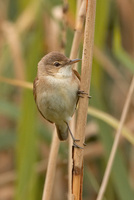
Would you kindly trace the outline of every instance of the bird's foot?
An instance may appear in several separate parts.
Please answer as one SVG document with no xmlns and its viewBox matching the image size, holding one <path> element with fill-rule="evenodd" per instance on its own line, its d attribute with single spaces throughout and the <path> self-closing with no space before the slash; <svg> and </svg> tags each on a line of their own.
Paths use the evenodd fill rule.
<svg viewBox="0 0 134 200">
<path fill-rule="evenodd" d="M 83 145 L 86 146 L 88 145 L 84 142 Z"/>
<path fill-rule="evenodd" d="M 75 143 L 81 141 L 79 139 L 75 139 L 72 133 L 68 123 L 66 121 L 67 126 L 73 141 L 73 146 L 77 148 L 83 149 L 85 148 L 78 146 L 80 145 L 78 145 Z M 87 146 L 85 145 L 87 144 L 83 143 L 84 146 Z"/>
<path fill-rule="evenodd" d="M 73 147 L 77 148 L 84 149 L 84 148 L 76 144 L 74 140 L 73 143 Z"/>
<path fill-rule="evenodd" d="M 74 139 L 73 141 L 73 145 L 74 147 L 84 149 L 84 148 L 76 144 L 76 141 L 81 141 L 77 139 Z M 83 146 L 86 146 L 85 142 L 84 144 L 83 142 Z"/>
<path fill-rule="evenodd" d="M 78 97 L 84 98 L 84 95 L 87 95 L 87 97 L 90 98 L 92 97 L 88 95 L 89 94 L 81 90 L 78 90 Z"/>
<path fill-rule="evenodd" d="M 75 139 L 73 136 L 73 142 L 79 142 L 80 140 L 79 139 Z"/>
</svg>

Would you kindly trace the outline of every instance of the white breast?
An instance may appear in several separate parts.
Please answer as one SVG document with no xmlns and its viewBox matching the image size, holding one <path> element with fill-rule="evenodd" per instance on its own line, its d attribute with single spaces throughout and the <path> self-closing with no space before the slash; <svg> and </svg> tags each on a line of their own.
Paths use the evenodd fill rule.
<svg viewBox="0 0 134 200">
<path fill-rule="evenodd" d="M 45 79 L 49 84 L 51 89 L 50 92 L 46 91 L 45 84 L 41 96 L 40 94 L 40 98 L 38 95 L 38 101 L 40 110 L 42 110 L 44 116 L 49 120 L 56 123 L 58 121 L 62 119 L 64 120 L 62 121 L 69 121 L 73 114 L 76 106 L 77 99 L 78 83 L 74 82 L 72 82 L 72 70 L 69 69 L 68 66 L 67 67 L 65 70 L 61 68 L 57 74 L 56 73 L 56 77 L 53 76 L 49 76 L 45 77 Z"/>
<path fill-rule="evenodd" d="M 65 78 L 70 77 L 72 76 L 72 69 L 70 65 L 62 67 L 61 67 L 56 75 L 56 77 L 67 77 Z"/>
</svg>

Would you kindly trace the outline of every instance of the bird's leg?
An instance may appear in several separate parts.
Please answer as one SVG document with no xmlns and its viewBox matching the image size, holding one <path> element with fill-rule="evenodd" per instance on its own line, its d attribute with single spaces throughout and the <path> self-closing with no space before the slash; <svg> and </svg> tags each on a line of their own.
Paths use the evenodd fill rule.
<svg viewBox="0 0 134 200">
<path fill-rule="evenodd" d="M 78 97 L 84 98 L 84 95 L 87 95 L 87 97 L 90 98 L 92 97 L 88 95 L 89 94 L 81 90 L 78 90 Z"/>
<path fill-rule="evenodd" d="M 75 139 L 72 133 L 68 123 L 66 123 L 71 136 L 74 142 L 77 141 L 81 141 L 79 139 Z"/>
<path fill-rule="evenodd" d="M 66 122 L 68 129 L 73 141 L 73 145 L 74 147 L 83 149 L 85 148 L 81 147 L 74 142 L 79 141 L 81 140 L 79 140 L 74 138 L 73 134 L 72 133 L 68 123 Z"/>
</svg>

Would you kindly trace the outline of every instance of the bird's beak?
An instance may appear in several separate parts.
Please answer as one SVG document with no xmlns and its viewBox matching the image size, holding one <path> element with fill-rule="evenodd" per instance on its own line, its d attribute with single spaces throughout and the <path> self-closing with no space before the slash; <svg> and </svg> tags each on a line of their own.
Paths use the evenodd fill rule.
<svg viewBox="0 0 134 200">
<path fill-rule="evenodd" d="M 80 59 L 73 59 L 69 61 L 69 65 L 71 65 L 80 61 L 82 60 Z"/>
</svg>

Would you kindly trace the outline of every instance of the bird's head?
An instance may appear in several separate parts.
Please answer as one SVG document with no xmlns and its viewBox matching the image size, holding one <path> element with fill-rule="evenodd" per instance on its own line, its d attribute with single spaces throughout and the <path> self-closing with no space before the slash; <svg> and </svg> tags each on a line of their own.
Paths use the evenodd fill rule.
<svg viewBox="0 0 134 200">
<path fill-rule="evenodd" d="M 44 56 L 38 64 L 38 74 L 39 76 L 48 75 L 58 77 L 58 76 L 61 77 L 66 77 L 71 75 L 72 71 L 72 64 L 73 64 L 80 61 L 82 59 L 70 59 L 66 57 L 66 56 L 59 52 L 54 51 L 52 52 L 51 52 Z"/>
</svg>

